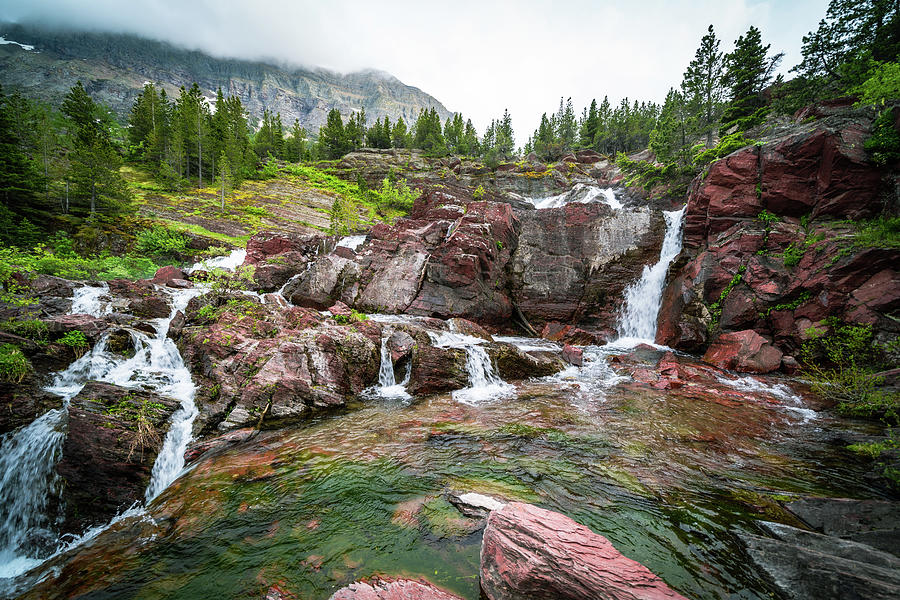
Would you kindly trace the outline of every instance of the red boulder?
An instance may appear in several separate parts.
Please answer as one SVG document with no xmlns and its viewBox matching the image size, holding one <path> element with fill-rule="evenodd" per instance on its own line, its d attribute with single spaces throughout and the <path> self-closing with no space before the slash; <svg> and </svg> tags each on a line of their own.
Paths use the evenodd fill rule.
<svg viewBox="0 0 900 600">
<path fill-rule="evenodd" d="M 622 555 L 607 539 L 563 515 L 528 504 L 514 502 L 490 513 L 484 535 L 481 557 L 480 579 L 482 591 L 490 600 L 522 600 L 536 598 L 572 599 L 597 598 L 614 598 L 618 600 L 655 600 L 684 598 L 641 564 Z"/>
<path fill-rule="evenodd" d="M 720 335 L 710 346 L 703 357 L 704 361 L 719 368 L 743 372 L 760 373 L 767 373 L 776 370 L 780 367 L 783 353 L 753 330 L 745 330 Z"/>
</svg>

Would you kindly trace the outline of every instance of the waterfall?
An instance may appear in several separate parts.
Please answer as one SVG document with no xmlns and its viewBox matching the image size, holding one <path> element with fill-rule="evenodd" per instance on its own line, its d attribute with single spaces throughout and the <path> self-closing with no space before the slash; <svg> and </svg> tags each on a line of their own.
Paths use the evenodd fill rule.
<svg viewBox="0 0 900 600">
<path fill-rule="evenodd" d="M 489 356 L 482 345 L 485 340 L 467 335 L 456 333 L 451 322 L 451 332 L 429 333 L 435 346 L 445 348 L 458 348 L 466 351 L 466 366 L 469 382 L 469 387 L 452 392 L 453 399 L 464 404 L 476 405 L 493 399 L 515 395 L 515 387 L 502 379 L 494 368 Z"/>
<path fill-rule="evenodd" d="M 412 398 L 406 390 L 411 374 L 411 361 L 407 363 L 405 377 L 399 384 L 397 384 L 390 350 L 388 346 L 388 341 L 393 332 L 390 328 L 385 328 L 382 333 L 380 352 L 379 384 L 365 391 L 364 395 L 396 400 L 408 400 Z"/>
<path fill-rule="evenodd" d="M 625 301 L 618 325 L 619 337 L 617 342 L 637 343 L 646 342 L 653 343 L 656 335 L 657 321 L 667 269 L 669 265 L 680 252 L 682 245 L 682 224 L 686 206 L 679 210 L 664 212 L 666 231 L 658 261 L 653 266 L 645 266 L 641 278 L 625 290 Z"/>
<path fill-rule="evenodd" d="M 341 247 L 346 247 L 355 251 L 366 241 L 368 235 L 362 234 L 364 235 L 355 235 L 342 237 L 336 244 L 334 248 Z"/>
<path fill-rule="evenodd" d="M 80 392 L 88 381 L 100 381 L 124 387 L 152 389 L 155 393 L 180 400 L 182 405 L 171 417 L 169 429 L 154 465 L 145 496 L 148 503 L 176 479 L 184 467 L 184 452 L 192 436 L 191 428 L 198 411 L 194 402 L 195 388 L 190 373 L 174 343 L 167 335 L 172 320 L 177 312 L 184 309 L 190 300 L 206 291 L 201 287 L 183 290 L 163 289 L 172 296 L 172 309 L 168 317 L 156 320 L 156 335 L 151 337 L 137 330 L 130 330 L 135 351 L 134 357 L 126 358 L 107 351 L 108 336 L 103 336 L 90 351 L 56 374 L 45 390 L 64 398 L 63 408 L 48 412 L 28 425 L 0 437 L 0 504 L 4 511 L 0 516 L 0 580 L 16 576 L 37 565 L 64 546 L 51 530 L 56 521 L 46 514 L 51 495 L 58 493 L 58 477 L 55 470 L 65 440 L 69 401 Z M 100 302 L 100 296 L 108 292 L 108 285 L 79 287 L 74 293 L 72 312 L 102 316 L 111 312 L 111 304 Z M 202 267 L 232 268 L 244 261 L 245 250 L 237 250 L 227 256 L 196 265 L 191 270 Z M 93 528 L 89 534 L 75 540 L 75 544 L 97 534 L 103 528 Z M 34 548 L 34 540 L 39 537 L 44 540 L 43 548 Z"/>
</svg>

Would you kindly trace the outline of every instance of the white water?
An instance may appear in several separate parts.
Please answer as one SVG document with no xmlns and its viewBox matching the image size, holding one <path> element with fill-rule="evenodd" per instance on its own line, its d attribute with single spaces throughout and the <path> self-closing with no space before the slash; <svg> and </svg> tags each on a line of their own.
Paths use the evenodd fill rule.
<svg viewBox="0 0 900 600">
<path fill-rule="evenodd" d="M 346 247 L 351 249 L 355 251 L 366 241 L 367 237 L 366 235 L 354 235 L 352 236 L 347 236 L 342 238 L 337 242 L 335 247 Z"/>
<path fill-rule="evenodd" d="M 404 380 L 397 384 L 391 357 L 391 352 L 388 346 L 388 341 L 393 332 L 390 328 L 385 328 L 382 334 L 380 353 L 381 353 L 378 385 L 368 389 L 364 394 L 391 400 L 408 400 L 412 397 L 406 390 L 411 374 L 411 362 L 408 361 Z"/>
<path fill-rule="evenodd" d="M 109 287 L 107 283 L 103 282 L 98 286 L 84 286 L 73 290 L 73 301 L 71 310 L 71 314 L 88 314 L 95 317 L 101 317 L 112 312 L 112 304 L 107 296 L 106 301 L 101 300 L 101 296 L 106 296 L 109 292 Z"/>
<path fill-rule="evenodd" d="M 537 209 L 557 208 L 573 202 L 582 203 L 604 203 L 616 210 L 620 209 L 624 206 L 616 197 L 613 188 L 603 188 L 582 184 L 577 184 L 570 190 L 557 195 L 544 198 L 528 198 L 527 200 Z"/>
<path fill-rule="evenodd" d="M 642 343 L 654 343 L 657 327 L 657 321 L 667 269 L 669 265 L 680 252 L 682 245 L 682 224 L 686 206 L 679 210 L 663 212 L 667 227 L 659 259 L 653 266 L 645 266 L 641 278 L 626 289 L 625 300 L 618 326 L 619 338 L 615 343 L 620 346 L 625 345 L 633 346 Z"/>
<path fill-rule="evenodd" d="M 739 391 L 767 394 L 781 401 L 784 409 L 797 414 L 804 424 L 818 417 L 817 412 L 805 406 L 802 399 L 798 396 L 786 385 L 782 383 L 774 384 L 768 384 L 752 376 L 748 376 L 732 379 L 716 376 L 718 381 Z"/>
<path fill-rule="evenodd" d="M 65 440 L 69 401 L 80 392 L 88 381 L 100 381 L 124 387 L 152 389 L 155 393 L 180 400 L 182 405 L 171 417 L 170 426 L 156 460 L 145 495 L 148 503 L 176 479 L 184 468 L 184 452 L 192 437 L 191 428 L 198 411 L 194 402 L 195 388 L 189 372 L 174 343 L 167 335 L 172 318 L 193 298 L 203 293 L 205 289 L 199 287 L 185 290 L 162 289 L 172 297 L 172 311 L 168 317 L 156 320 L 156 335 L 151 337 L 137 330 L 130 331 L 136 354 L 128 359 L 107 351 L 107 337 L 101 338 L 92 350 L 55 375 L 46 390 L 64 398 L 63 408 L 50 411 L 30 424 L 0 437 L 0 522 L 0 592 L 4 579 L 14 577 L 42 563 L 48 556 L 65 550 L 92 538 L 110 524 L 95 527 L 73 541 L 64 543 L 51 532 L 56 520 L 45 514 L 51 495 L 58 493 L 58 479 L 55 470 Z M 101 316 L 111 312 L 110 303 L 100 300 L 109 288 L 104 286 L 87 286 L 75 290 L 72 312 Z M 216 260 L 218 268 L 241 264 L 246 251 L 240 250 Z M 34 538 L 44 538 L 43 548 L 31 547 Z M 117 517 L 113 522 L 127 514 L 140 514 L 141 508 L 133 508 Z"/>
<path fill-rule="evenodd" d="M 454 332 L 428 333 L 435 347 L 446 348 L 458 348 L 466 351 L 466 365 L 469 381 L 469 387 L 452 392 L 453 399 L 463 404 L 476 405 L 498 398 L 511 396 L 515 394 L 515 387 L 504 381 L 496 372 L 488 354 L 482 345 L 486 340 Z"/>
<path fill-rule="evenodd" d="M 234 271 L 243 263 L 246 257 L 246 249 L 237 249 L 226 255 L 208 259 L 200 262 L 185 270 L 186 273 L 190 273 L 196 270 L 204 270 L 208 271 L 214 269 L 223 269 L 229 271 Z"/>
</svg>

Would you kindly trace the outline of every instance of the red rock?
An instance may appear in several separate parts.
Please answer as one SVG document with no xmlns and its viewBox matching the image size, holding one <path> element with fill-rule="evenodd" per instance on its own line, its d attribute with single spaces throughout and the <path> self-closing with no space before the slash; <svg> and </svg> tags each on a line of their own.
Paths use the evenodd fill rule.
<svg viewBox="0 0 900 600">
<path fill-rule="evenodd" d="M 165 286 L 176 289 L 185 289 L 192 288 L 193 284 L 189 281 L 185 279 L 177 279 L 177 278 L 168 281 Z"/>
<path fill-rule="evenodd" d="M 550 341 L 559 342 L 575 345 L 601 345 L 607 343 L 607 338 L 600 334 L 587 331 L 570 325 L 566 325 L 554 321 L 546 324 L 541 332 L 541 337 Z"/>
<path fill-rule="evenodd" d="M 338 301 L 327 309 L 333 315 L 350 316 L 352 314 L 350 309 L 347 305 L 342 302 Z"/>
<path fill-rule="evenodd" d="M 565 344 L 562 351 L 562 356 L 565 361 L 572 365 L 581 367 L 583 364 L 583 349 L 572 346 L 568 344 Z"/>
<path fill-rule="evenodd" d="M 602 155 L 592 150 L 580 150 L 575 153 L 578 162 L 585 164 L 592 164 L 603 160 Z"/>
<path fill-rule="evenodd" d="M 526 504 L 514 502 L 490 513 L 485 530 L 481 555 L 480 581 L 482 591 L 489 600 L 521 600 L 537 598 L 552 598 L 557 600 L 595 598 L 614 598 L 618 600 L 655 600 L 684 598 L 641 564 L 622 555 L 607 539 L 561 514 Z"/>
<path fill-rule="evenodd" d="M 70 314 L 52 317 L 44 320 L 49 333 L 58 335 L 54 337 L 61 337 L 65 334 L 76 330 L 82 332 L 91 344 L 96 343 L 109 326 L 104 320 L 85 314 Z"/>
<path fill-rule="evenodd" d="M 721 334 L 711 345 L 703 357 L 704 361 L 720 368 L 742 372 L 761 373 L 767 373 L 777 369 L 781 366 L 782 352 L 753 330 L 745 330 L 736 332 Z"/>
<path fill-rule="evenodd" d="M 164 286 L 169 284 L 169 282 L 175 279 L 181 280 L 185 280 L 187 276 L 181 269 L 173 266 L 164 266 L 158 269 L 151 281 L 155 284 Z"/>
<path fill-rule="evenodd" d="M 453 595 L 436 587 L 425 580 L 391 579 L 376 578 L 371 580 L 355 582 L 333 594 L 329 600 L 460 600 L 458 596 Z"/>
</svg>

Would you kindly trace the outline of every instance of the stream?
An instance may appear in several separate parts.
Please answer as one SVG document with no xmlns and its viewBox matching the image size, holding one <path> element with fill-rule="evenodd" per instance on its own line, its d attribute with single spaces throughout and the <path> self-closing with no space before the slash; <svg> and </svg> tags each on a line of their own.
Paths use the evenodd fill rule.
<svg viewBox="0 0 900 600">
<path fill-rule="evenodd" d="M 76 540 L 65 540 L 48 556 L 32 556 L 19 550 L 28 535 L 52 530 L 53 519 L 45 514 L 49 495 L 56 492 L 53 470 L 64 436 L 65 406 L 6 436 L 0 448 L 0 502 L 8 509 L 0 526 L 0 577 L 13 577 L 29 571 L 22 598 L 262 598 L 273 585 L 304 599 L 323 599 L 350 582 L 377 574 L 427 579 L 467 599 L 479 599 L 478 571 L 482 529 L 448 502 L 448 494 L 474 492 L 502 499 L 526 501 L 563 513 L 610 539 L 623 554 L 642 563 L 683 594 L 693 598 L 769 598 L 764 582 L 747 567 L 735 532 L 758 532 L 757 519 L 781 517 L 776 499 L 811 494 L 852 497 L 879 497 L 863 475 L 862 460 L 847 457 L 828 430 L 861 426 L 813 411 L 784 379 L 747 377 L 721 380 L 717 389 L 683 388 L 663 391 L 636 384 L 610 367 L 610 358 L 652 341 L 667 267 L 680 251 L 683 209 L 664 213 L 667 229 L 660 256 L 626 292 L 619 324 L 620 339 L 606 346 L 585 346 L 583 367 L 571 366 L 556 375 L 511 383 L 500 379 L 480 339 L 449 329 L 431 336 L 435 346 L 465 349 L 469 386 L 448 394 L 413 399 L 406 390 L 410 372 L 394 373 L 387 344 L 392 325 L 415 317 L 372 315 L 383 326 L 379 380 L 345 411 L 320 416 L 288 430 L 264 431 L 250 439 L 207 454 L 185 469 L 183 456 L 196 412 L 194 383 L 166 332 L 171 318 L 158 320 L 156 337 L 135 332 L 140 351 L 129 360 L 112 359 L 101 343 L 54 379 L 50 388 L 69 400 L 89 378 L 128 386 L 150 383 L 159 392 L 181 400 L 146 492 L 146 507 L 136 507 Z M 555 206 L 565 202 L 602 202 L 623 211 L 612 190 L 591 189 L 535 202 Z M 558 349 L 551 341 L 497 335 L 523 351 Z M 102 313 L 101 292 L 93 288 L 79 292 L 77 308 Z M 172 291 L 173 314 L 203 289 Z M 729 389 L 754 393 L 753 402 L 727 401 Z M 235 256 L 217 266 L 235 267 Z"/>
</svg>

